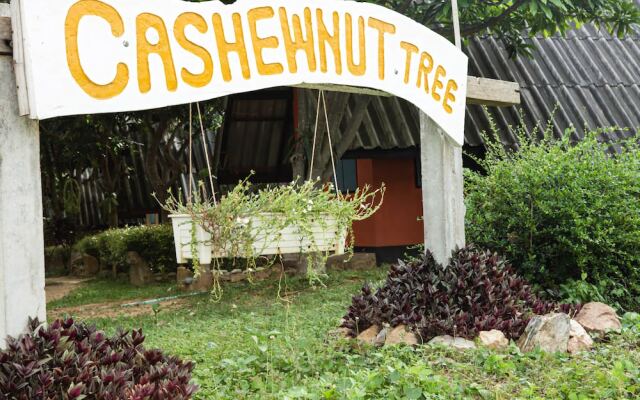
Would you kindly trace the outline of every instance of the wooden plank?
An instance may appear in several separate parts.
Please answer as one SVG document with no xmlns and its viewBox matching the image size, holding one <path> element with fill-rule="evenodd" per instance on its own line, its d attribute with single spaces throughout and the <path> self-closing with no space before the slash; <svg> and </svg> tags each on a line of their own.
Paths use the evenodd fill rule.
<svg viewBox="0 0 640 400">
<path fill-rule="evenodd" d="M 521 104 L 520 89 L 519 84 L 515 82 L 504 81 L 492 79 L 475 77 L 468 77 L 467 96 L 467 104 L 475 104 L 501 107 Z"/>
<path fill-rule="evenodd" d="M 475 104 L 502 107 L 521 104 L 520 91 L 520 85 L 516 82 L 504 81 L 492 79 L 475 77 L 469 76 L 467 82 L 467 104 Z M 367 88 L 363 88 L 339 85 L 311 84 L 297 85 L 302 88 L 361 94 L 373 95 L 381 97 L 391 97 L 391 94 L 378 90 Z"/>
<path fill-rule="evenodd" d="M 11 17 L 10 19 L 11 11 L 9 4 L 4 4 L 0 4 L 0 55 L 11 55 L 12 51 L 11 46 L 12 34 Z"/>
<path fill-rule="evenodd" d="M 320 90 L 340 92 L 346 93 L 361 94 L 371 95 L 378 96 L 390 97 L 393 95 L 379 90 L 368 88 L 356 87 L 352 86 L 329 84 L 304 84 L 297 85 L 293 87 L 296 87 L 306 89 Z"/>
<path fill-rule="evenodd" d="M 13 0 L 11 4 L 12 30 L 12 37 L 14 65 L 18 95 L 18 106 L 20 115 L 25 116 L 30 114 L 30 103 L 27 74 L 28 74 L 25 62 L 24 45 L 22 31 L 21 8 L 22 0 Z"/>
</svg>

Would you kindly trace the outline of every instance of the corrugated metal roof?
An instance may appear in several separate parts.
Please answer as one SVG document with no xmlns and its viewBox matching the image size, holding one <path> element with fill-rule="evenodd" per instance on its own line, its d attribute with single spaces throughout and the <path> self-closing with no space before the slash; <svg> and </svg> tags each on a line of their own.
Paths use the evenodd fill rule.
<svg viewBox="0 0 640 400">
<path fill-rule="evenodd" d="M 530 133 L 537 126 L 545 130 L 551 121 L 554 133 L 558 137 L 569 127 L 574 126 L 579 137 L 586 129 L 609 127 L 631 128 L 629 132 L 619 131 L 607 134 L 613 139 L 629 135 L 640 127 L 640 33 L 636 32 L 622 40 L 592 26 L 586 26 L 580 29 L 568 32 L 566 39 L 560 36 L 549 38 L 536 37 L 528 40 L 537 48 L 533 58 L 522 57 L 510 59 L 502 44 L 494 38 L 489 36 L 472 38 L 465 50 L 470 60 L 470 75 L 517 82 L 521 85 L 522 102 L 520 106 L 502 108 L 468 105 L 465 132 L 466 143 L 471 146 L 482 146 L 481 132 L 490 130 L 490 118 L 494 120 L 502 142 L 505 146 L 513 146 L 517 141 L 513 130 L 522 120 Z M 419 126 L 418 113 L 413 106 L 402 100 L 394 98 L 376 98 L 370 104 L 356 140 L 350 150 L 407 148 L 419 145 Z M 349 103 L 357 102 L 358 95 L 352 95 Z"/>
<path fill-rule="evenodd" d="M 623 39 L 612 37 L 607 33 L 592 26 L 586 26 L 580 29 L 568 32 L 567 37 L 533 38 L 529 40 L 537 48 L 534 58 L 520 57 L 514 60 L 508 58 L 506 51 L 494 37 L 471 38 L 466 51 L 470 58 L 470 74 L 488 78 L 517 81 L 521 86 L 522 105 L 518 107 L 482 109 L 478 106 L 468 106 L 466 141 L 473 146 L 482 145 L 479 132 L 489 129 L 489 116 L 493 117 L 501 134 L 501 140 L 506 146 L 515 143 L 512 126 L 518 125 L 520 116 L 530 132 L 538 124 L 545 129 L 551 119 L 556 137 L 560 135 L 571 126 L 575 127 L 578 135 L 583 135 L 585 127 L 591 129 L 613 126 L 635 130 L 640 128 L 640 35 L 637 31 Z M 612 136 L 629 136 L 624 132 L 620 131 Z"/>
</svg>

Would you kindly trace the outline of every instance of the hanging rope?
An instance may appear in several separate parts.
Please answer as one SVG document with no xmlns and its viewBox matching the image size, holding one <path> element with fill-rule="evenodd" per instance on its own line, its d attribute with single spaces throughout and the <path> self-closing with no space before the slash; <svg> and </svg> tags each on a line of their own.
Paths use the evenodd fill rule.
<svg viewBox="0 0 640 400">
<path fill-rule="evenodd" d="M 210 163 L 207 143 L 205 131 L 201 112 L 199 103 L 196 103 L 200 126 L 202 138 L 202 145 L 204 150 L 209 176 L 209 181 L 211 189 L 212 197 L 214 205 L 217 205 L 217 202 L 212 170 Z"/>
<path fill-rule="evenodd" d="M 324 113 L 326 124 L 327 133 L 330 152 L 331 161 L 333 173 L 335 188 L 336 192 L 338 192 L 338 182 L 337 178 L 336 165 L 333 152 L 332 138 L 331 137 L 329 120 L 328 119 L 328 113 L 327 108 L 324 91 L 321 91 L 323 103 Z"/>
<path fill-rule="evenodd" d="M 314 132 L 312 147 L 312 152 L 311 161 L 308 180 L 311 181 L 313 177 L 312 173 L 313 173 L 314 164 L 315 160 L 315 154 L 317 138 L 318 126 L 319 122 L 320 108 L 320 99 L 322 90 L 320 90 L 318 95 L 316 115 L 315 125 Z"/>
<path fill-rule="evenodd" d="M 332 141 L 328 116 L 328 112 L 324 90 L 319 90 L 317 102 L 316 118 L 313 138 L 311 162 L 308 181 L 313 179 L 313 171 L 314 167 L 317 142 L 317 136 L 319 124 L 320 108 L 322 103 L 324 114 L 328 139 L 331 162 L 334 180 L 334 187 L 337 194 L 339 192 L 338 185 L 336 167 L 335 159 L 334 158 Z"/>
<path fill-rule="evenodd" d="M 192 204 L 192 196 L 193 190 L 192 186 L 193 174 L 193 156 L 192 158 L 193 150 L 192 138 L 193 128 L 193 116 L 192 103 L 189 103 L 189 176 L 187 202 L 188 206 Z"/>
<path fill-rule="evenodd" d="M 452 12 L 453 20 L 454 34 L 455 44 L 460 50 L 461 48 L 461 35 L 460 31 L 459 12 L 457 0 L 452 0 Z"/>
</svg>

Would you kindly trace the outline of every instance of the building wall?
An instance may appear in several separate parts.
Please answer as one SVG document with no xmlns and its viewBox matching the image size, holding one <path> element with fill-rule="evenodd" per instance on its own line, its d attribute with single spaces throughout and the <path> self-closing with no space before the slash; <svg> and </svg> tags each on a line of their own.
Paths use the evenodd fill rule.
<svg viewBox="0 0 640 400">
<path fill-rule="evenodd" d="M 358 187 L 368 184 L 376 188 L 385 183 L 387 190 L 382 208 L 373 216 L 367 220 L 354 223 L 355 246 L 367 248 L 374 247 L 391 247 L 413 245 L 423 243 L 423 225 L 421 220 L 422 212 L 422 202 L 421 189 L 416 186 L 416 168 L 414 159 L 358 159 L 357 164 L 357 171 Z"/>
</svg>

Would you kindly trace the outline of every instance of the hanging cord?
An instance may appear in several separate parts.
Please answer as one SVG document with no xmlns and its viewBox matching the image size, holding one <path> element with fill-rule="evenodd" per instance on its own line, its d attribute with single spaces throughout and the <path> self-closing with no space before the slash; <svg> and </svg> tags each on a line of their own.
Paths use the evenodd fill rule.
<svg viewBox="0 0 640 400">
<path fill-rule="evenodd" d="M 313 177 L 313 171 L 315 159 L 315 154 L 317 138 L 318 126 L 319 122 L 320 108 L 320 101 L 323 91 L 319 90 L 317 105 L 315 125 L 313 140 L 312 147 L 312 152 L 311 161 L 308 180 L 311 181 Z"/>
<path fill-rule="evenodd" d="M 209 179 L 214 206 L 215 204 L 217 207 L 217 202 L 215 189 L 213 181 L 213 176 L 212 169 L 210 163 L 207 143 L 205 131 L 201 112 L 199 103 L 196 103 L 200 126 L 202 138 L 202 143 L 205 155 L 209 175 Z"/>
<path fill-rule="evenodd" d="M 335 160 L 334 158 L 332 140 L 330 130 L 330 126 L 328 118 L 328 114 L 325 96 L 324 91 L 321 92 L 323 103 L 324 113 L 326 124 L 327 133 L 329 146 L 334 180 L 335 190 L 337 194 L 339 192 L 338 185 L 336 166 Z"/>
<path fill-rule="evenodd" d="M 309 182 L 313 177 L 313 171 L 317 141 L 317 137 L 319 122 L 321 99 L 322 102 L 326 125 L 329 147 L 334 180 L 334 188 L 337 194 L 339 193 L 335 160 L 334 158 L 332 141 L 328 116 L 328 112 L 326 102 L 326 98 L 323 90 L 319 90 L 317 103 L 316 118 L 313 141 L 311 162 L 309 174 Z"/>
<path fill-rule="evenodd" d="M 193 186 L 192 182 L 193 178 L 193 156 L 192 158 L 193 150 L 193 145 L 192 141 L 193 131 L 193 116 L 192 103 L 189 103 L 189 176 L 187 202 L 188 206 L 192 204 L 192 200 Z"/>
<path fill-rule="evenodd" d="M 460 30 L 459 13 L 458 4 L 457 0 L 452 0 L 452 12 L 454 32 L 455 45 L 460 49 L 461 49 L 461 37 Z"/>
</svg>

